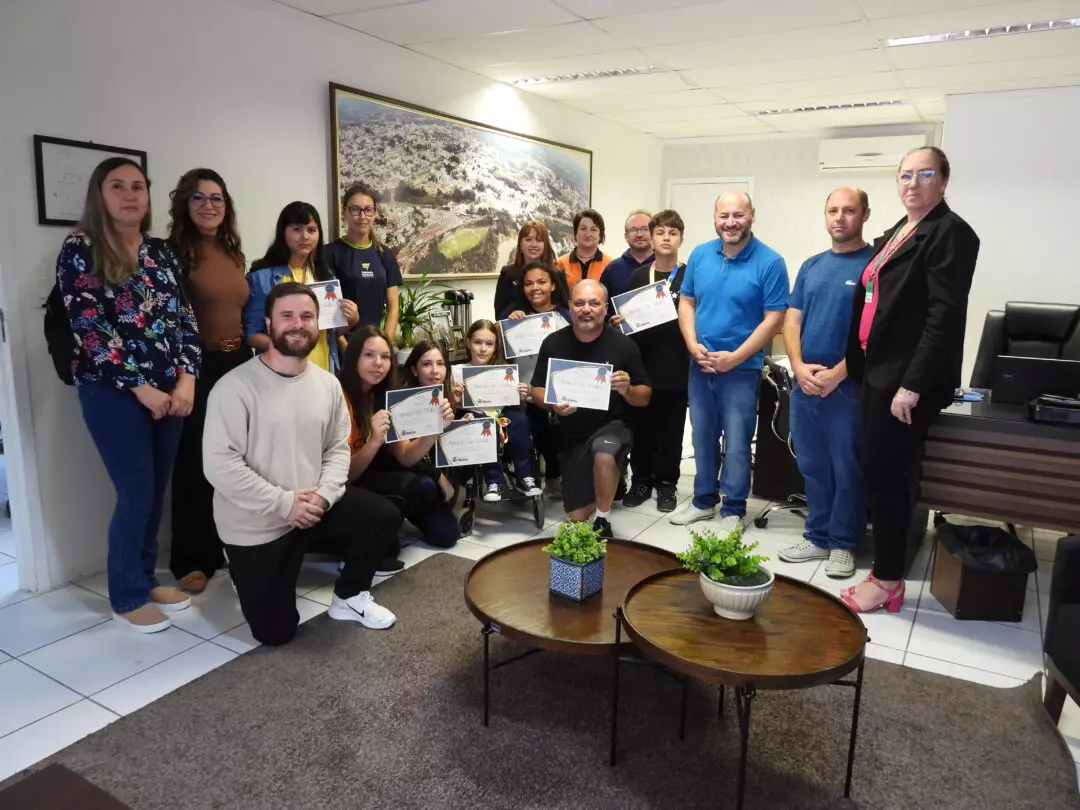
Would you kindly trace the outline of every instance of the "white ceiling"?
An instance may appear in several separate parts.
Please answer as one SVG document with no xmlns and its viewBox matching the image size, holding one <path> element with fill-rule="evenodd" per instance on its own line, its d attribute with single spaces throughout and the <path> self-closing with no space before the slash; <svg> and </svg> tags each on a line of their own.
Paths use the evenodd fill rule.
<svg viewBox="0 0 1080 810">
<path fill-rule="evenodd" d="M 958 42 L 886 48 L 886 38 L 1080 17 L 1080 0 L 782 0 L 364 0 L 278 0 L 300 10 L 499 81 L 545 75 L 654 65 L 665 73 L 526 86 L 522 89 L 660 138 L 669 139 L 811 131 L 847 126 L 938 122 L 944 117 L 944 97 L 950 94 L 1080 84 L 1080 28 Z M 759 116 L 762 110 L 897 100 L 899 105 Z"/>
</svg>

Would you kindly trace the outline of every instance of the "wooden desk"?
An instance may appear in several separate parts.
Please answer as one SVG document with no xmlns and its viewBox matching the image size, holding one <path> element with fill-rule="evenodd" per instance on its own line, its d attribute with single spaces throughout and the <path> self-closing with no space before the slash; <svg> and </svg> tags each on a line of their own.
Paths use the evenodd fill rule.
<svg viewBox="0 0 1080 810">
<path fill-rule="evenodd" d="M 929 433 L 925 448 L 921 479 L 920 505 L 936 510 L 1073 533 L 1080 532 L 1080 428 L 1031 422 L 1024 419 L 1022 406 L 984 403 L 957 403 L 942 412 Z"/>
</svg>

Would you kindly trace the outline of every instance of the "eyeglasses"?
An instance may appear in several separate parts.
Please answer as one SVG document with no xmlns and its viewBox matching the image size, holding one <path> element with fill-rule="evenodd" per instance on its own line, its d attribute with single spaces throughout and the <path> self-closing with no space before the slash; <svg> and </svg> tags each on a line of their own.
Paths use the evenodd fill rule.
<svg viewBox="0 0 1080 810">
<path fill-rule="evenodd" d="M 928 169 L 915 172 L 910 171 L 899 174 L 900 183 L 909 184 L 913 182 L 918 185 L 928 183 L 936 176 L 937 171 L 932 169 Z"/>
<path fill-rule="evenodd" d="M 190 195 L 189 200 L 197 206 L 200 206 L 204 202 L 208 201 L 212 207 L 217 208 L 224 206 L 225 202 L 224 196 L 220 194 L 216 194 L 206 195 L 200 192 L 196 192 Z"/>
<path fill-rule="evenodd" d="M 649 228 L 646 226 L 642 227 L 629 227 L 625 230 L 627 234 L 645 234 L 649 232 Z"/>
<path fill-rule="evenodd" d="M 350 206 L 346 209 L 350 215 L 354 217 L 359 217 L 362 215 L 368 218 L 372 218 L 375 214 L 376 209 L 372 206 L 360 207 L 362 206 Z"/>
</svg>

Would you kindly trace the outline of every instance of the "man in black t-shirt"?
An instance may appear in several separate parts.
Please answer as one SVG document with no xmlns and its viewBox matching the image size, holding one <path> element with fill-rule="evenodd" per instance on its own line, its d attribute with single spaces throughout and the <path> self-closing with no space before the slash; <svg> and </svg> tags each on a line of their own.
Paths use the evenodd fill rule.
<svg viewBox="0 0 1080 810">
<path fill-rule="evenodd" d="M 586 520 L 595 511 L 594 526 L 606 537 L 612 537 L 609 515 L 632 443 L 631 432 L 627 424 L 631 407 L 641 407 L 650 403 L 651 391 L 638 346 L 628 338 L 605 324 L 608 302 L 604 286 L 594 279 L 584 279 L 573 287 L 570 303 L 571 328 L 558 331 L 546 338 L 541 346 L 531 384 L 533 401 L 541 408 L 554 411 L 559 417 L 558 433 L 565 509 L 569 518 L 578 521 Z M 579 409 L 571 405 L 551 405 L 544 403 L 549 359 L 609 364 L 613 367 L 609 410 Z"/>
</svg>

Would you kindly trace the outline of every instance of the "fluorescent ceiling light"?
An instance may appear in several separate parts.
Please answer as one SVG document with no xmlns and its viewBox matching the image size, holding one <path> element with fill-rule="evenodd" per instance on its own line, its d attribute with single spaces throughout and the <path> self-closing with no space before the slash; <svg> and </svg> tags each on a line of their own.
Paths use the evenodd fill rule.
<svg viewBox="0 0 1080 810">
<path fill-rule="evenodd" d="M 508 83 L 517 86 L 527 86 L 551 83 L 558 83 L 575 81 L 659 73 L 666 72 L 666 68 L 651 65 L 647 66 L 588 71 L 514 79 Z"/>
<path fill-rule="evenodd" d="M 1044 22 L 983 28 L 948 33 L 930 34 L 908 37 L 887 38 L 887 45 L 891 47 L 931 43 L 960 41 L 1015 34 L 1054 30 L 1060 30 L 1080 27 L 1080 18 L 1071 18 Z"/>
<path fill-rule="evenodd" d="M 819 105 L 758 111 L 752 114 L 758 116 L 766 116 L 817 111 L 846 110 L 896 106 L 906 104 L 906 100 L 898 99 L 894 100 L 858 102 L 823 105 Z"/>
</svg>

